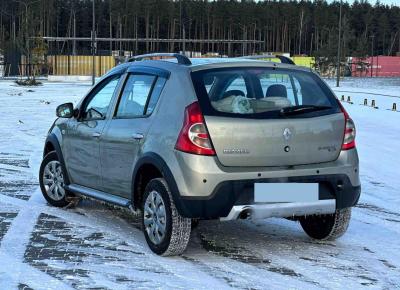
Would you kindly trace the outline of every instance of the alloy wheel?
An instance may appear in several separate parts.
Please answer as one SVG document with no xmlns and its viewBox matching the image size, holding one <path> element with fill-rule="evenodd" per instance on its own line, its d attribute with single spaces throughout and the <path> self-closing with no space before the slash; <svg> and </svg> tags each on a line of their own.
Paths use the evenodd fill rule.
<svg viewBox="0 0 400 290">
<path fill-rule="evenodd" d="M 54 160 L 51 161 L 45 166 L 43 174 L 43 184 L 45 188 L 47 194 L 52 200 L 58 201 L 65 198 L 64 179 L 60 162 Z"/>
<path fill-rule="evenodd" d="M 153 190 L 148 195 L 144 205 L 144 223 L 145 229 L 149 238 L 153 243 L 157 245 L 161 243 L 165 237 L 166 231 L 166 216 L 165 205 L 163 200 L 159 192 Z"/>
</svg>

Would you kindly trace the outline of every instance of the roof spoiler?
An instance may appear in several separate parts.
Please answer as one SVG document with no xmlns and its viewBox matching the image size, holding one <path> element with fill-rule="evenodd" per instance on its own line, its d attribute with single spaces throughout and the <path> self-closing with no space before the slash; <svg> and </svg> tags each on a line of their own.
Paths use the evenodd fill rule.
<svg viewBox="0 0 400 290">
<path fill-rule="evenodd" d="M 177 53 L 152 53 L 150 54 L 146 54 L 134 56 L 127 59 L 127 62 L 131 62 L 140 61 L 147 59 L 151 60 L 152 59 L 159 60 L 165 58 L 176 58 L 178 63 L 179 64 L 186 65 L 190 65 L 192 64 L 189 58 L 185 55 Z"/>
<path fill-rule="evenodd" d="M 295 64 L 291 58 L 280 55 L 273 55 L 267 54 L 269 55 L 256 55 L 242 56 L 237 58 L 250 59 L 273 59 L 275 58 L 280 60 L 282 62 L 280 63 L 295 65 Z"/>
</svg>

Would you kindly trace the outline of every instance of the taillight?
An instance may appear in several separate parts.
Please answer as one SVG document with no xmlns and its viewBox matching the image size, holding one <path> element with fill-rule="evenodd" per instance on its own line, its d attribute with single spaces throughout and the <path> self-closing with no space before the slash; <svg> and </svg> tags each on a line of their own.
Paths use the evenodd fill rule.
<svg viewBox="0 0 400 290">
<path fill-rule="evenodd" d="M 349 115 L 340 102 L 339 100 L 338 102 L 343 113 L 345 118 L 345 122 L 344 137 L 342 145 L 342 150 L 347 150 L 355 148 L 355 144 L 356 130 L 355 125 L 353 121 L 350 117 Z"/>
<path fill-rule="evenodd" d="M 185 112 L 184 122 L 176 143 L 175 148 L 177 150 L 189 153 L 201 155 L 215 155 L 215 151 L 211 142 L 209 134 L 205 125 L 204 119 L 198 102 L 195 102 L 186 107 Z"/>
</svg>

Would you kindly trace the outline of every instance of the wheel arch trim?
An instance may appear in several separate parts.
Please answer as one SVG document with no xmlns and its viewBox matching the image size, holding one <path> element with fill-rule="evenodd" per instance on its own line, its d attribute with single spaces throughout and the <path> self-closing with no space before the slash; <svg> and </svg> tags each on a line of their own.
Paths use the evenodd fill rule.
<svg viewBox="0 0 400 290">
<path fill-rule="evenodd" d="M 133 171 L 132 180 L 131 201 L 133 206 L 136 208 L 140 205 L 134 204 L 135 196 L 136 178 L 139 171 L 142 166 L 147 164 L 155 167 L 158 169 L 162 176 L 166 181 L 169 187 L 174 202 L 177 209 L 180 214 L 182 214 L 184 208 L 181 201 L 178 187 L 174 177 L 170 169 L 167 164 L 161 156 L 153 152 L 149 152 L 142 155 L 138 160 Z"/>
</svg>

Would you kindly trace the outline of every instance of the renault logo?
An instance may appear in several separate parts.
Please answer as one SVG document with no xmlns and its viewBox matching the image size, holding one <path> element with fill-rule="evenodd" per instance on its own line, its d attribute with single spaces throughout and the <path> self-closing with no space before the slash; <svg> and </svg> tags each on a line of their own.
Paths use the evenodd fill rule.
<svg viewBox="0 0 400 290">
<path fill-rule="evenodd" d="M 287 141 L 291 138 L 292 134 L 291 130 L 289 128 L 285 128 L 283 132 L 283 136 L 286 141 Z"/>
</svg>

